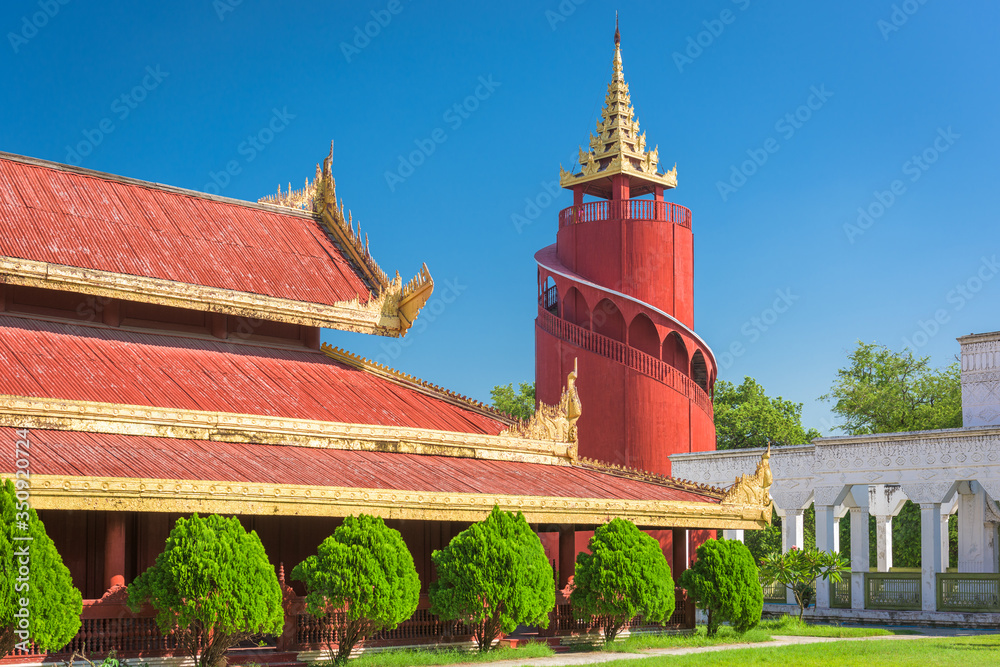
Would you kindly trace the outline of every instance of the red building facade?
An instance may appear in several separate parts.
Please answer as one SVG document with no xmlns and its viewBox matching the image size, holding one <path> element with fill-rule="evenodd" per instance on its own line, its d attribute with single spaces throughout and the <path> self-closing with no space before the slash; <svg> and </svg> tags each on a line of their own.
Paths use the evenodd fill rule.
<svg viewBox="0 0 1000 667">
<path fill-rule="evenodd" d="M 579 172 L 561 171 L 561 185 L 574 193 L 574 204 L 559 213 L 557 242 L 537 252 L 539 309 L 536 321 L 536 395 L 543 404 L 557 401 L 566 374 L 578 363 L 580 376 L 579 393 L 587 410 L 578 423 L 580 455 L 605 462 L 670 475 L 669 454 L 715 449 L 715 433 L 711 395 L 718 369 L 711 348 L 693 331 L 693 239 L 691 210 L 665 200 L 664 193 L 676 186 L 676 168 L 660 172 L 658 149 L 646 150 L 645 133 L 640 133 L 623 73 L 619 35 L 616 29 L 613 74 L 596 134 L 591 134 L 588 151 L 580 149 Z"/>
</svg>

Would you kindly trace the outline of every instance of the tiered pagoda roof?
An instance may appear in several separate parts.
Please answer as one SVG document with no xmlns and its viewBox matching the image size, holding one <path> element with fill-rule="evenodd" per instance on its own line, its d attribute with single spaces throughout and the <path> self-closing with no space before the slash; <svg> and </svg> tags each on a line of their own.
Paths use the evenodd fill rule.
<svg viewBox="0 0 1000 667">
<path fill-rule="evenodd" d="M 646 134 L 641 132 L 630 100 L 629 85 L 625 81 L 620 46 L 620 34 L 616 25 L 612 80 L 608 87 L 601 118 L 597 121 L 596 134 L 590 134 L 589 150 L 580 149 L 579 159 L 580 171 L 575 173 L 560 169 L 560 184 L 567 189 L 584 184 L 584 193 L 605 198 L 611 198 L 611 176 L 626 174 L 630 177 L 630 194 L 634 197 L 653 192 L 654 187 L 673 188 L 677 185 L 676 166 L 668 172 L 660 172 L 658 146 L 646 151 Z"/>
<path fill-rule="evenodd" d="M 478 402 L 337 349 L 261 340 L 224 339 L 213 334 L 72 320 L 41 311 L 0 313 L 0 437 L 15 439 L 11 429 L 31 429 L 32 501 L 35 508 L 344 516 L 364 511 L 387 517 L 468 521 L 483 517 L 493 505 L 524 511 L 529 520 L 596 524 L 618 515 L 648 526 L 753 528 L 764 521 L 764 505 L 717 489 L 578 460 L 575 430 L 581 407 L 571 381 L 560 405 L 541 407 L 533 420 L 522 424 Z M 426 268 L 406 285 L 381 271 L 335 193 L 330 154 L 307 188 L 253 204 L 0 153 L 0 311 L 4 285 L 47 289 L 283 322 L 403 336 L 434 287 Z M 0 461 L 0 476 L 13 474 L 13 460 Z"/>
</svg>

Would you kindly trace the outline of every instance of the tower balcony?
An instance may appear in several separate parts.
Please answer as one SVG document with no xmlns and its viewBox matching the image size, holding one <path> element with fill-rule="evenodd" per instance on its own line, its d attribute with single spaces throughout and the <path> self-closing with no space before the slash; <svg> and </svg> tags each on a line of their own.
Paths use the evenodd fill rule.
<svg viewBox="0 0 1000 667">
<path fill-rule="evenodd" d="M 557 338 L 570 343 L 583 350 L 589 351 L 623 365 L 650 377 L 672 388 L 696 405 L 711 418 L 714 414 L 712 397 L 691 378 L 669 364 L 653 356 L 619 341 L 560 318 L 545 307 L 544 301 L 540 306 L 536 323 L 541 330 Z"/>
<path fill-rule="evenodd" d="M 649 199 L 629 199 L 625 200 L 603 200 L 588 202 L 578 206 L 571 206 L 559 212 L 559 227 L 588 222 L 627 219 L 675 223 L 688 229 L 692 228 L 692 217 L 690 209 L 674 203 Z"/>
</svg>

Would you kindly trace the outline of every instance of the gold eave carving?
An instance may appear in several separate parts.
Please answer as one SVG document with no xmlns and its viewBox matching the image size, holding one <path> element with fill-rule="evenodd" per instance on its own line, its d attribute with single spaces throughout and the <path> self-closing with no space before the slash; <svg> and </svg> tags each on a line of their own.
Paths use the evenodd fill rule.
<svg viewBox="0 0 1000 667">
<path fill-rule="evenodd" d="M 485 519 L 495 504 L 505 510 L 523 512 L 530 523 L 569 523 L 597 525 L 616 517 L 626 518 L 643 527 L 668 527 L 714 529 L 757 529 L 767 524 L 760 517 L 760 509 L 735 505 L 676 501 L 530 496 L 267 484 L 220 481 L 87 477 L 32 474 L 31 499 L 33 508 L 44 510 L 79 510 L 234 514 L 327 517 L 345 517 L 363 512 L 389 519 L 472 522 Z M 7 472 L 2 478 L 13 477 Z"/>
<path fill-rule="evenodd" d="M 569 465 L 572 455 L 569 443 L 495 435 L 477 434 L 394 426 L 368 425 L 240 414 L 0 395 L 0 426 L 8 427 L 241 443 L 292 446 L 355 451 L 373 451 L 468 458 L 553 465 Z"/>
<path fill-rule="evenodd" d="M 769 442 L 767 451 L 763 455 L 754 473 L 737 477 L 734 483 L 727 491 L 722 500 L 723 505 L 737 506 L 745 508 L 749 511 L 759 511 L 759 520 L 763 523 L 770 524 L 772 512 L 772 502 L 769 492 L 769 488 L 774 480 L 769 464 L 771 451 Z"/>
<path fill-rule="evenodd" d="M 417 276 L 404 286 L 398 278 L 390 282 L 373 298 L 363 304 L 357 299 L 330 305 L 304 302 L 162 279 L 96 270 L 4 256 L 0 256 L 0 283 L 75 292 L 105 298 L 126 300 L 227 314 L 234 316 L 260 319 L 394 337 L 403 336 L 433 289 L 433 281 L 425 265 Z"/>
</svg>

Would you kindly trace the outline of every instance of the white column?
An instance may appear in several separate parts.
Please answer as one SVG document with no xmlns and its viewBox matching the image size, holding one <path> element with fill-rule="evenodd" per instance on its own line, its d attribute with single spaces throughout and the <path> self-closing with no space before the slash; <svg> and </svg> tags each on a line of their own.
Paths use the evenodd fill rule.
<svg viewBox="0 0 1000 667">
<path fill-rule="evenodd" d="M 823 505 L 815 504 L 816 522 L 816 546 L 819 551 L 831 551 L 834 541 L 834 507 L 830 505 Z M 816 609 L 830 609 L 829 586 L 820 584 L 816 590 Z"/>
<path fill-rule="evenodd" d="M 922 583 L 922 610 L 927 611 L 936 611 L 936 576 L 941 570 L 941 503 L 922 503 L 920 504 L 921 512 L 921 561 Z"/>
<path fill-rule="evenodd" d="M 975 484 L 960 490 L 958 506 L 958 558 L 957 567 L 959 572 L 978 573 L 992 570 L 992 559 L 987 562 L 986 551 L 993 525 L 985 522 L 985 509 L 986 495 L 981 486 Z"/>
<path fill-rule="evenodd" d="M 782 523 L 782 552 L 788 552 L 793 546 L 801 550 L 804 546 L 804 532 L 803 509 L 788 509 L 785 513 Z M 794 593 L 790 588 L 786 590 L 786 602 L 789 604 L 797 604 Z"/>
<path fill-rule="evenodd" d="M 840 525 L 841 517 L 836 516 L 836 513 L 833 518 L 833 528 L 832 537 L 833 541 L 831 549 L 834 552 L 838 553 L 841 551 L 840 538 Z"/>
<path fill-rule="evenodd" d="M 892 533 L 892 515 L 876 515 L 876 536 L 877 568 L 879 572 L 888 572 L 892 567 L 893 559 L 892 548 L 893 550 Z"/>
<path fill-rule="evenodd" d="M 864 609 L 864 586 L 865 574 L 869 572 L 870 564 L 869 550 L 868 511 L 867 506 L 862 507 L 854 507 L 850 508 L 851 520 L 851 581 L 852 609 Z M 867 496 L 867 489 L 864 494 Z"/>
<path fill-rule="evenodd" d="M 744 529 L 723 529 L 723 538 L 729 540 L 736 540 L 740 542 L 744 542 Z"/>
<path fill-rule="evenodd" d="M 949 524 L 951 513 L 943 508 L 940 516 L 941 526 L 941 571 L 945 573 L 950 565 L 950 551 Z"/>
</svg>

